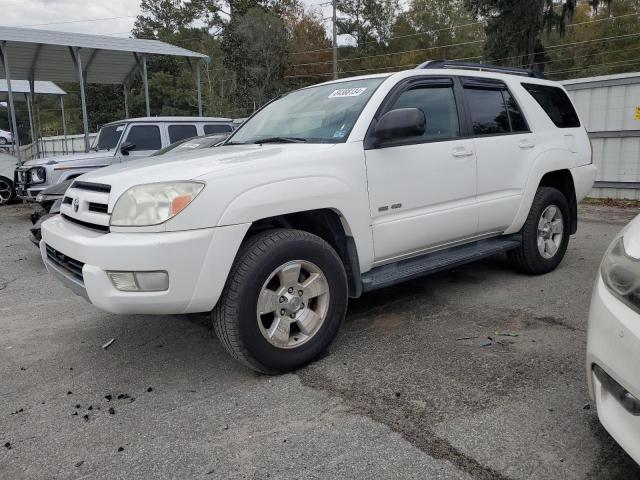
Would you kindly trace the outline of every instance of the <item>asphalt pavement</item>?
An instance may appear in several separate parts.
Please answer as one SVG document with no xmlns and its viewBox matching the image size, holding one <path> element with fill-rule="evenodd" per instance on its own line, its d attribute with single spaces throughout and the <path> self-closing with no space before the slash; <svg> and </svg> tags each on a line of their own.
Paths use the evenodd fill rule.
<svg viewBox="0 0 640 480">
<path fill-rule="evenodd" d="M 48 276 L 35 247 L 27 240 L 30 206 L 0 206 L 0 479 L 91 478 L 352 479 L 640 479 L 640 470 L 600 425 L 587 393 L 584 364 L 588 305 L 601 256 L 616 233 L 637 213 L 634 209 L 582 207 L 580 228 L 558 270 L 545 276 L 529 277 L 514 273 L 504 255 L 369 294 L 351 302 L 346 323 L 326 356 L 294 374 L 272 377 L 255 374 L 233 361 L 216 341 L 207 316 L 117 316 L 101 312 Z M 106 350 L 101 346 L 114 339 Z"/>
</svg>

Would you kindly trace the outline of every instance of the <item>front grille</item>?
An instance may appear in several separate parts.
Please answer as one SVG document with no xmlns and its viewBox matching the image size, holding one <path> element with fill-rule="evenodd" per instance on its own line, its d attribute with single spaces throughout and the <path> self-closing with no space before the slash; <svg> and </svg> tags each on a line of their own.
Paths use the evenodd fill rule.
<svg viewBox="0 0 640 480">
<path fill-rule="evenodd" d="M 88 210 L 93 212 L 107 214 L 108 212 L 108 206 L 107 204 L 99 203 L 89 202 L 88 206 Z"/>
<path fill-rule="evenodd" d="M 76 219 L 64 214 L 61 214 L 64 219 L 76 224 L 80 225 L 84 227 L 103 232 L 110 232 L 109 226 L 104 225 L 100 225 Z"/>
<path fill-rule="evenodd" d="M 48 245 L 45 245 L 46 249 L 47 257 L 52 263 L 70 274 L 79 281 L 83 282 L 82 268 L 85 264 L 65 255 Z"/>
<path fill-rule="evenodd" d="M 71 197 L 65 196 L 63 200 L 63 203 L 66 204 L 72 204 L 73 200 Z"/>
<path fill-rule="evenodd" d="M 105 193 L 110 193 L 111 187 L 110 185 L 101 184 L 88 182 L 78 181 L 74 181 L 70 188 L 72 188 L 91 191 Z"/>
</svg>

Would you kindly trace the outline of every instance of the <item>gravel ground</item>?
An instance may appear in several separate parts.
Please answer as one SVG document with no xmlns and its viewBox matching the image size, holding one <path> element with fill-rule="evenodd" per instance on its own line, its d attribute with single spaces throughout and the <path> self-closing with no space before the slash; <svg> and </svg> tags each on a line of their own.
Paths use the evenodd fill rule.
<svg viewBox="0 0 640 480">
<path fill-rule="evenodd" d="M 370 294 L 351 302 L 346 324 L 326 356 L 296 373 L 273 378 L 254 374 L 232 361 L 215 341 L 207 316 L 114 316 L 95 309 L 48 276 L 36 250 L 27 237 L 29 206 L 0 207 L 0 413 L 0 478 L 204 478 L 505 479 L 639 479 L 640 469 L 600 426 L 587 394 L 584 364 L 588 302 L 600 259 L 615 234 L 637 211 L 591 206 L 581 208 L 581 225 L 559 270 L 542 278 L 516 275 L 502 256 Z M 497 341 L 492 346 L 482 347 L 489 335 Z M 496 336 L 496 332 L 514 332 L 518 336 Z M 106 350 L 100 347 L 113 337 L 114 343 Z"/>
</svg>

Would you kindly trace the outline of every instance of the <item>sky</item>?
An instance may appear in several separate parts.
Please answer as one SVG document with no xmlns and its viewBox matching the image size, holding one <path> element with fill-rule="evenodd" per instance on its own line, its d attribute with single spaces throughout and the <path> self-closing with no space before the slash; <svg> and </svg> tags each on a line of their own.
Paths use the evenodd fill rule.
<svg viewBox="0 0 640 480">
<path fill-rule="evenodd" d="M 126 37 L 133 25 L 136 15 L 140 13 L 140 0 L 0 0 L 0 26 L 14 26 L 84 33 L 121 36 Z M 304 4 L 321 12 L 324 17 L 330 18 L 331 12 L 326 0 L 302 0 Z"/>
</svg>

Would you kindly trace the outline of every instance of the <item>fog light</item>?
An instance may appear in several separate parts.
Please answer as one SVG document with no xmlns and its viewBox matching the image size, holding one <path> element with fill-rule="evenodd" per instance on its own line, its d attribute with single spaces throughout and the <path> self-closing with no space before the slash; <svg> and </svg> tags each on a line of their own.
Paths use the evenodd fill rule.
<svg viewBox="0 0 640 480">
<path fill-rule="evenodd" d="M 115 288 L 121 291 L 138 291 L 139 289 L 136 283 L 135 278 L 133 272 L 107 272 L 110 279 Z"/>
<path fill-rule="evenodd" d="M 149 292 L 166 291 L 169 287 L 169 277 L 167 271 L 151 271 L 147 272 L 106 272 L 115 288 L 121 291 L 132 292 Z"/>
</svg>

